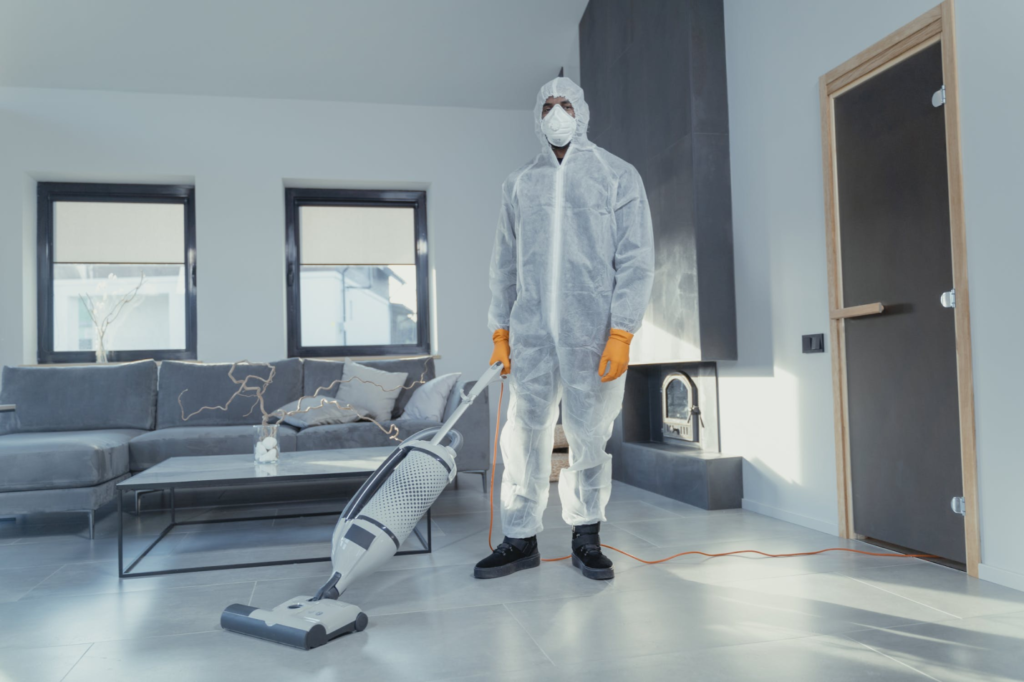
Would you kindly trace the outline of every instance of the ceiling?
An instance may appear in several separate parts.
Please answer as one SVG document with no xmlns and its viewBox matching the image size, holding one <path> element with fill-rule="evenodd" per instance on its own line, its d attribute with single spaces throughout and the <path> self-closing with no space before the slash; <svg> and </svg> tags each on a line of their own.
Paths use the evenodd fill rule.
<svg viewBox="0 0 1024 682">
<path fill-rule="evenodd" d="M 588 0 L 0 0 L 0 86 L 369 102 L 510 109 L 531 109 L 537 89 L 566 63 Z"/>
</svg>

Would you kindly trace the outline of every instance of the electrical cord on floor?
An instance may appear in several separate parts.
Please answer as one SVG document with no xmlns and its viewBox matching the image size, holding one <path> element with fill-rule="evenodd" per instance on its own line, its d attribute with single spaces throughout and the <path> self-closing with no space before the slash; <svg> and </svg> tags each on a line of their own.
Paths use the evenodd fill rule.
<svg viewBox="0 0 1024 682">
<path fill-rule="evenodd" d="M 748 554 L 753 554 L 769 558 L 781 558 L 818 555 L 828 552 L 845 552 L 870 556 L 897 558 L 938 558 L 934 555 L 924 554 L 910 554 L 878 553 L 840 547 L 828 548 L 815 551 L 780 554 L 771 554 L 755 550 L 742 550 L 720 553 L 707 553 L 700 551 L 691 551 L 681 552 L 658 560 L 646 560 L 635 556 L 625 551 L 603 543 L 601 546 L 648 565 L 660 564 L 685 555 L 698 555 L 711 558 Z M 488 532 L 488 543 L 492 553 L 494 549 L 492 541 L 494 514 L 493 502 L 494 482 L 500 431 L 501 412 L 505 383 L 502 382 L 499 396 L 492 461 L 489 495 L 490 518 Z M 571 555 L 541 560 L 547 562 L 556 562 L 570 559 Z"/>
</svg>

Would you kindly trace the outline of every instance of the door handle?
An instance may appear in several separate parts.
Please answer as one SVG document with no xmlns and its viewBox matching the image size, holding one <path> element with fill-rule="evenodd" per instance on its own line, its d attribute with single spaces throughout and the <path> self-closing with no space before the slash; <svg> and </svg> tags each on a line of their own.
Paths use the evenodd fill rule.
<svg viewBox="0 0 1024 682">
<path fill-rule="evenodd" d="M 835 320 L 874 315 L 883 313 L 885 309 L 883 304 L 879 302 L 870 304 L 834 309 L 830 311 L 830 319 Z"/>
<path fill-rule="evenodd" d="M 961 497 L 953 497 L 951 501 L 951 507 L 954 512 L 962 516 L 966 516 L 966 506 L 964 497 L 960 496 Z"/>
</svg>

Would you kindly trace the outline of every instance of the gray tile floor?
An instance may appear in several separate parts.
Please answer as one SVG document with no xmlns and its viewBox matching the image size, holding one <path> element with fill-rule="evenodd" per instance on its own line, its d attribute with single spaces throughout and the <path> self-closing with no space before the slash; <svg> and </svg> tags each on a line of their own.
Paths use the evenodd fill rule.
<svg viewBox="0 0 1024 682">
<path fill-rule="evenodd" d="M 395 557 L 383 570 L 357 584 L 344 596 L 371 615 L 370 628 L 308 653 L 220 631 L 219 612 L 233 601 L 270 606 L 318 587 L 329 571 L 325 563 L 118 580 L 116 560 L 116 520 L 111 513 L 99 522 L 96 541 L 89 542 L 82 518 L 47 517 L 0 523 L 0 680 L 7 682 L 274 680 L 523 680 L 699 680 L 703 681 L 1024 680 L 1024 594 L 968 578 L 964 574 L 917 560 L 838 553 L 786 559 L 683 557 L 652 567 L 615 555 L 617 579 L 602 583 L 585 580 L 565 561 L 493 581 L 473 581 L 471 566 L 486 553 L 487 501 L 474 476 L 465 476 L 463 489 L 446 491 L 435 506 L 433 555 Z M 706 512 L 616 482 L 602 536 L 607 543 L 649 559 L 694 549 L 717 552 L 755 548 L 779 554 L 831 547 L 872 548 L 741 510 Z M 325 554 L 334 518 L 317 517 L 180 528 L 145 563 L 146 568 Z M 565 555 L 570 539 L 553 490 L 540 549 L 548 557 Z M 167 520 L 158 512 L 128 520 L 131 552 Z M 239 509 L 192 509 L 184 515 L 195 518 L 238 516 Z M 296 506 L 262 506 L 267 515 L 294 513 Z"/>
</svg>

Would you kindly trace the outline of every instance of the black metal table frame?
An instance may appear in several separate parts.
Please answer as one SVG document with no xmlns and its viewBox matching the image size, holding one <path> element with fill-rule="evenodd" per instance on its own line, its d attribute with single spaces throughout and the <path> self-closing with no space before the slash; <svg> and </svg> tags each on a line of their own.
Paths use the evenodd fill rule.
<svg viewBox="0 0 1024 682">
<path fill-rule="evenodd" d="M 331 556 L 321 557 L 188 567 L 150 571 L 132 571 L 140 563 L 173 528 L 180 526 L 296 518 L 320 516 L 339 516 L 341 512 L 319 512 L 295 514 L 280 516 L 266 516 L 188 521 L 176 521 L 175 491 L 177 487 L 186 488 L 215 487 L 209 484 L 180 484 L 158 489 L 169 491 L 171 521 L 128 567 L 124 568 L 123 532 L 124 528 L 123 495 L 127 492 L 134 492 L 135 488 L 117 487 L 118 543 L 118 569 L 120 578 L 140 577 L 244 568 L 299 564 L 331 561 Z M 396 552 L 396 556 L 406 555 L 427 554 L 432 552 L 431 510 L 428 508 L 425 518 L 428 526 L 425 539 L 417 526 L 412 530 L 423 546 L 422 549 Z M 255 484 L 247 487 L 266 487 L 273 484 Z M 144 489 L 156 490 L 151 484 Z M 295 483 L 294 479 L 280 483 Z"/>
</svg>

